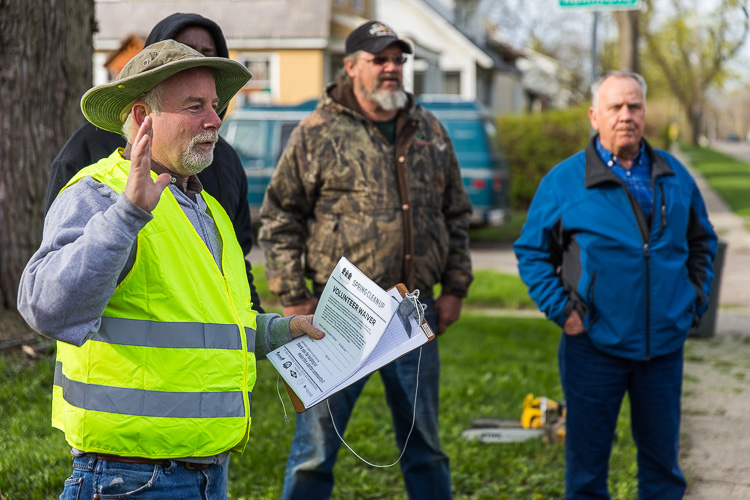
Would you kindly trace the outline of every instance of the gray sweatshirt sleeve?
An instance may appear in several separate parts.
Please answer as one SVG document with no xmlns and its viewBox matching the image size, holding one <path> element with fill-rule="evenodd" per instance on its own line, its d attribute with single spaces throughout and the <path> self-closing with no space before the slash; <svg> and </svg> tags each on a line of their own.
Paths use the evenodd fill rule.
<svg viewBox="0 0 750 500">
<path fill-rule="evenodd" d="M 268 353 L 292 340 L 290 332 L 290 323 L 293 316 L 283 317 L 274 313 L 266 313 L 264 314 L 258 314 L 256 318 L 256 330 L 255 351 L 256 359 L 260 360 L 265 359 Z"/>
<path fill-rule="evenodd" d="M 18 297 L 18 310 L 33 329 L 49 338 L 80 346 L 99 329 L 102 314 L 113 294 L 123 270 L 132 265 L 131 255 L 138 233 L 154 217 L 104 185 L 87 176 L 63 191 L 51 206 L 46 218 L 42 243 L 39 250 L 33 255 L 22 274 Z M 267 353 L 292 340 L 289 329 L 291 317 L 283 318 L 277 314 L 259 314 L 257 318 L 257 329 L 255 350 L 257 359 L 264 359 Z"/>
<path fill-rule="evenodd" d="M 33 329 L 45 336 L 79 346 L 98 330 L 103 312 L 116 287 L 119 276 L 129 257 L 138 233 L 153 217 L 107 186 L 87 176 L 63 191 L 50 208 L 45 221 L 43 239 L 39 250 L 32 256 L 21 277 L 18 296 L 18 310 Z"/>
</svg>

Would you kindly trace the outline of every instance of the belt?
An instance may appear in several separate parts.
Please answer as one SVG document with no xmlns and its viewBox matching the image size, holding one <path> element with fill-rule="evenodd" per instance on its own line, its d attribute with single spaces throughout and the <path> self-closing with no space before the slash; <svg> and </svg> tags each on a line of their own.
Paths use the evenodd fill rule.
<svg viewBox="0 0 750 500">
<path fill-rule="evenodd" d="M 156 465 L 167 467 L 171 466 L 172 461 L 165 459 L 153 459 L 138 457 L 126 457 L 107 454 L 95 453 L 94 455 L 98 460 L 102 460 L 115 462 L 141 464 Z M 204 470 L 209 467 L 210 464 L 204 463 L 199 463 L 176 461 L 176 463 L 182 465 L 189 470 Z"/>
</svg>

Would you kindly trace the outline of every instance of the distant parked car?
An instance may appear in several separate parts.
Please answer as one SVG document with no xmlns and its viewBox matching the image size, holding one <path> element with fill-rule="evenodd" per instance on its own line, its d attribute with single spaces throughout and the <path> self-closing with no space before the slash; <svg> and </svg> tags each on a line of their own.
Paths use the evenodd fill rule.
<svg viewBox="0 0 750 500">
<path fill-rule="evenodd" d="M 491 114 L 475 101 L 464 101 L 452 96 L 421 96 L 417 101 L 436 116 L 446 129 L 451 139 L 461 169 L 464 186 L 471 200 L 474 212 L 473 217 L 473 224 L 503 225 L 508 216 L 509 199 L 507 195 L 509 187 L 509 171 L 507 159 L 501 148 L 494 120 Z"/>
<path fill-rule="evenodd" d="M 475 102 L 461 101 L 448 97 L 425 97 L 417 101 L 436 115 L 447 130 L 453 144 L 462 173 L 464 185 L 471 200 L 474 210 L 472 223 L 477 224 L 501 225 L 506 221 L 508 202 L 508 166 L 504 154 L 498 149 L 497 132 L 492 117 Z M 258 214 L 266 188 L 274 169 L 294 127 L 315 108 L 317 100 L 310 100 L 296 106 L 245 106 L 232 112 L 224 121 L 219 133 L 237 150 L 244 167 L 248 181 L 248 199 L 253 220 L 258 221 Z"/>
<path fill-rule="evenodd" d="M 299 122 L 315 108 L 317 100 L 310 100 L 296 106 L 246 106 L 232 112 L 223 122 L 220 133 L 236 150 L 242 162 L 248 181 L 248 200 L 253 221 L 259 222 L 258 216 L 267 186 L 281 154 L 293 130 Z"/>
</svg>

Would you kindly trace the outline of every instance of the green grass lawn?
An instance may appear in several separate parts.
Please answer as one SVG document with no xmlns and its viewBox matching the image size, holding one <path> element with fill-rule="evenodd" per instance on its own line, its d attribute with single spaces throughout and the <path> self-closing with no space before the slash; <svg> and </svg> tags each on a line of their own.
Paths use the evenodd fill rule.
<svg viewBox="0 0 750 500">
<path fill-rule="evenodd" d="M 471 228 L 469 234 L 471 243 L 482 243 L 487 242 L 507 244 L 512 244 L 520 235 L 522 227 L 526 220 L 527 211 L 517 210 L 511 210 L 509 219 L 502 226 L 484 226 Z"/>
<path fill-rule="evenodd" d="M 479 271 L 462 319 L 439 339 L 442 363 L 441 384 L 441 441 L 450 457 L 454 495 L 458 499 L 558 499 L 564 492 L 564 447 L 536 441 L 513 444 L 490 444 L 465 441 L 459 434 L 474 418 L 485 417 L 520 419 L 523 397 L 528 393 L 560 400 L 562 396 L 557 374 L 556 353 L 560 330 L 545 319 L 492 314 L 481 307 L 530 307 L 528 299 L 520 296 L 524 288 L 517 277 L 489 271 Z M 54 354 L 51 346 L 39 359 L 29 360 L 19 353 L 0 354 L 0 429 L 0 490 L 5 500 L 57 498 L 72 468 L 68 447 L 61 432 L 49 427 Z M 277 394 L 275 373 L 269 363 L 261 360 L 254 396 L 252 438 L 243 456 L 233 456 L 230 468 L 230 499 L 275 499 L 280 497 L 284 468 L 294 431 L 294 417 L 285 425 L 283 410 Z M 362 394 L 344 438 L 367 461 L 384 464 L 392 463 L 398 456 L 380 378 L 373 376 Z M 342 446 L 336 471 L 335 499 L 399 499 L 405 496 L 398 466 L 383 469 L 366 466 Z M 625 401 L 611 463 L 611 488 L 614 499 L 636 498 L 635 450 L 629 431 L 629 411 Z M 257 273 L 260 289 L 265 287 L 262 273 Z M 287 411 L 292 411 L 287 395 L 283 394 Z"/>
<path fill-rule="evenodd" d="M 681 144 L 680 149 L 689 157 L 691 165 L 704 177 L 712 188 L 722 197 L 735 213 L 742 216 L 750 216 L 750 165 L 714 150 L 686 144 Z"/>
<path fill-rule="evenodd" d="M 487 444 L 464 441 L 459 434 L 477 417 L 520 418 L 523 398 L 526 392 L 561 399 L 555 355 L 559 335 L 558 328 L 543 319 L 488 316 L 470 311 L 447 333 L 439 339 L 442 359 L 441 390 L 441 437 L 444 448 L 450 456 L 455 497 L 479 499 L 559 499 L 563 492 L 563 447 L 537 441 L 514 444 Z M 52 498 L 60 493 L 63 482 L 70 472 L 69 450 L 62 433 L 49 427 L 50 391 L 54 359 L 52 351 L 41 359 L 30 361 L 18 356 L 0 355 L 0 376 L 9 383 L 0 385 L 0 415 L 4 436 L 0 443 L 0 486 L 5 499 Z M 270 365 L 264 360 L 259 365 L 259 381 L 254 392 L 253 424 L 251 440 L 244 455 L 232 458 L 230 470 L 230 498 L 274 499 L 280 496 L 285 461 L 294 432 L 294 419 L 285 425 L 281 404 L 276 393 L 276 377 Z M 365 458 L 376 463 L 392 463 L 398 455 L 380 380 L 374 376 L 359 401 L 345 437 L 352 447 Z M 398 468 L 376 469 L 363 464 L 343 447 L 339 457 L 335 498 L 405 498 Z M 635 498 L 634 446 L 630 437 L 627 411 L 623 410 L 613 455 L 611 484 L 614 499 Z"/>
<path fill-rule="evenodd" d="M 468 297 L 464 302 L 464 307 L 469 308 L 514 309 L 533 310 L 537 309 L 527 294 L 526 287 L 517 276 L 489 269 L 474 270 L 475 279 L 470 288 Z M 278 298 L 269 291 L 265 277 L 262 265 L 253 265 L 253 272 L 256 287 L 262 304 L 265 310 L 269 312 L 280 312 L 281 308 Z M 435 289 L 435 296 L 439 296 L 440 292 L 439 284 Z"/>
<path fill-rule="evenodd" d="M 518 276 L 513 275 L 489 269 L 474 270 L 475 279 L 470 288 L 468 297 L 464 300 L 464 308 L 494 308 L 528 310 L 537 310 L 536 306 L 528 296 L 527 289 Z M 437 297 L 440 292 L 436 292 Z"/>
</svg>

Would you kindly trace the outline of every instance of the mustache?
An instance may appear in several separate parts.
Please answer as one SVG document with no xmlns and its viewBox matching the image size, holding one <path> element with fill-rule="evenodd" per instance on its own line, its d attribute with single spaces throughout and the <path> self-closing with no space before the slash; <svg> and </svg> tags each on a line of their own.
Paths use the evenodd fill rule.
<svg viewBox="0 0 750 500">
<path fill-rule="evenodd" d="M 400 83 L 402 82 L 402 75 L 401 75 L 397 73 L 384 73 L 378 76 L 378 83 L 382 83 L 386 80 L 391 80 L 395 79 L 396 80 Z"/>
<path fill-rule="evenodd" d="M 200 143 L 207 142 L 211 142 L 216 143 L 218 140 L 218 131 L 206 131 L 195 136 L 191 141 L 191 146 Z"/>
</svg>

